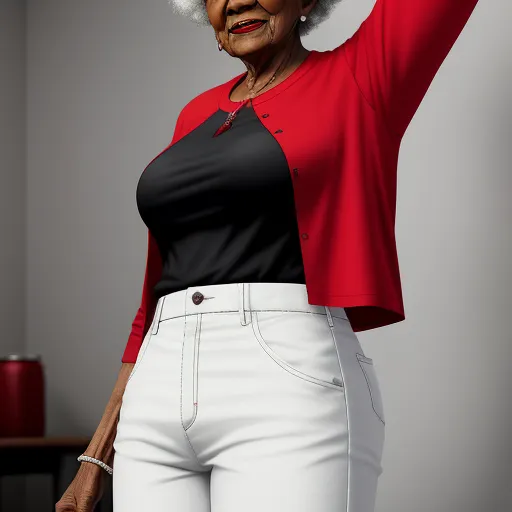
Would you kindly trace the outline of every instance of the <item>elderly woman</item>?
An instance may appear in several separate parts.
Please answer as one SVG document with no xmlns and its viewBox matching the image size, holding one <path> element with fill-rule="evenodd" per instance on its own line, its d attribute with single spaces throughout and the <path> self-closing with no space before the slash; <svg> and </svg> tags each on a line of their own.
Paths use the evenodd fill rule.
<svg viewBox="0 0 512 512">
<path fill-rule="evenodd" d="M 172 142 L 144 169 L 137 188 L 137 205 L 148 230 L 148 251 L 142 297 L 122 359 L 122 367 L 112 397 L 74 480 L 57 505 L 57 511 L 90 510 L 102 494 L 105 474 L 113 474 L 114 512 L 373 512 L 384 444 L 385 414 L 373 360 L 365 354 L 355 333 L 399 322 L 405 318 L 394 234 L 397 160 L 401 139 L 436 73 L 475 8 L 477 0 L 377 0 L 372 11 L 353 36 L 331 51 L 305 50 L 300 38 L 327 18 L 336 1 L 262 0 L 192 0 L 174 4 L 176 12 L 213 28 L 218 48 L 243 61 L 247 71 L 193 98 L 179 113 Z"/>
</svg>

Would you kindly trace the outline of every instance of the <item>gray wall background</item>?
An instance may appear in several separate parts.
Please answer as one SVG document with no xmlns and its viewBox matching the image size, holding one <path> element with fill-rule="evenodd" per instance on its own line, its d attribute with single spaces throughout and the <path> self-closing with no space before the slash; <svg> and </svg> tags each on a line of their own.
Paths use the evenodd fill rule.
<svg viewBox="0 0 512 512">
<path fill-rule="evenodd" d="M 131 323 L 139 304 L 145 264 L 146 231 L 135 204 L 135 186 L 144 167 L 170 141 L 178 113 L 187 100 L 245 70 L 242 63 L 217 50 L 213 31 L 174 16 L 166 1 L 28 0 L 26 13 L 23 1 L 0 0 L 0 157 L 2 219 L 0 313 L 3 323 L 0 351 L 25 350 L 43 355 L 47 380 L 47 431 L 49 435 L 93 435 L 114 385 Z M 512 301 L 512 202 L 512 140 L 512 34 L 509 27 L 512 11 L 510 1 L 481 2 L 445 61 L 403 139 L 400 156 L 396 231 L 407 319 L 401 323 L 357 335 L 369 357 L 373 357 L 379 374 L 387 419 L 386 441 L 377 502 L 377 512 L 505 512 L 512 509 L 512 399 L 512 338 L 508 322 Z M 344 0 L 327 22 L 303 40 L 307 49 L 332 49 L 352 35 L 373 8 L 372 0 Z M 9 510 L 52 511 L 50 480 L 43 476 L 26 477 L 26 505 L 13 495 Z M 70 461 L 62 490 L 71 482 L 78 463 Z"/>
<path fill-rule="evenodd" d="M 25 137 L 26 121 L 26 55 L 25 4 L 16 0 L 0 0 L 0 181 L 0 209 L 2 222 L 0 224 L 0 277 L 2 285 L 0 289 L 0 321 L 3 327 L 0 339 L 0 352 L 17 351 L 23 347 L 26 337 L 25 329 L 26 285 L 26 151 Z"/>
<path fill-rule="evenodd" d="M 0 323 L 1 327 L 0 344 L 0 354 L 18 352 L 23 349 L 26 343 L 26 272 L 27 268 L 26 253 L 27 218 L 26 185 L 27 176 L 26 167 L 26 25 L 26 7 L 24 2 L 15 0 L 0 0 L 0 219 Z M 0 493 L 5 496 L 4 503 L 14 503 L 14 497 L 24 494 L 24 479 L 9 476 L 2 479 L 0 483 Z"/>
</svg>

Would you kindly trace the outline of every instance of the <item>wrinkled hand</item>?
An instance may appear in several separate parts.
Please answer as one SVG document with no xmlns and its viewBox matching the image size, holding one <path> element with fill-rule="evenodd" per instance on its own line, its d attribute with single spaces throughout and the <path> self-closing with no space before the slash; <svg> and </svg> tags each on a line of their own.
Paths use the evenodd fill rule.
<svg viewBox="0 0 512 512">
<path fill-rule="evenodd" d="M 55 506 L 55 512 L 92 512 L 103 495 L 107 478 L 110 476 L 104 469 L 97 465 L 92 463 L 84 462 L 81 465 L 75 477 L 69 486 Z"/>
</svg>

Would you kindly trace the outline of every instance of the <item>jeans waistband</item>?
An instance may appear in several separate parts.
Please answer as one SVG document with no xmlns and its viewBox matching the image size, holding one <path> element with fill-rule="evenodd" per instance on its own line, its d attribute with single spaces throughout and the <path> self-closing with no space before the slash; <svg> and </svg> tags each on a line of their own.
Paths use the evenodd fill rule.
<svg viewBox="0 0 512 512">
<path fill-rule="evenodd" d="M 289 311 L 314 313 L 327 315 L 329 323 L 332 327 L 332 317 L 348 320 L 345 308 L 309 304 L 306 285 L 298 283 L 230 283 L 226 284 L 197 286 L 170 293 L 159 298 L 156 308 L 151 328 L 153 334 L 157 334 L 160 321 L 167 320 L 187 315 L 203 313 L 239 312 L 241 325 L 248 325 L 251 320 L 250 311 Z"/>
</svg>

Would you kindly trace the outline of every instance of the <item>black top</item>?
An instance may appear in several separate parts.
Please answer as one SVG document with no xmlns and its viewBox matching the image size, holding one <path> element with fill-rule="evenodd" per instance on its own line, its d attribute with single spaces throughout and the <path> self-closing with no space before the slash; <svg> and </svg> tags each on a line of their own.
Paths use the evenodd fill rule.
<svg viewBox="0 0 512 512">
<path fill-rule="evenodd" d="M 248 282 L 280 282 L 305 284 L 305 280 L 291 177 L 285 156 L 279 144 L 262 124 L 250 105 L 240 110 L 230 129 L 217 137 L 212 136 L 225 120 L 228 113 L 220 109 L 192 131 L 179 140 L 149 164 L 140 177 L 136 193 L 137 206 L 142 219 L 158 244 L 163 264 L 161 279 L 153 289 L 157 298 L 192 286 Z"/>
</svg>

